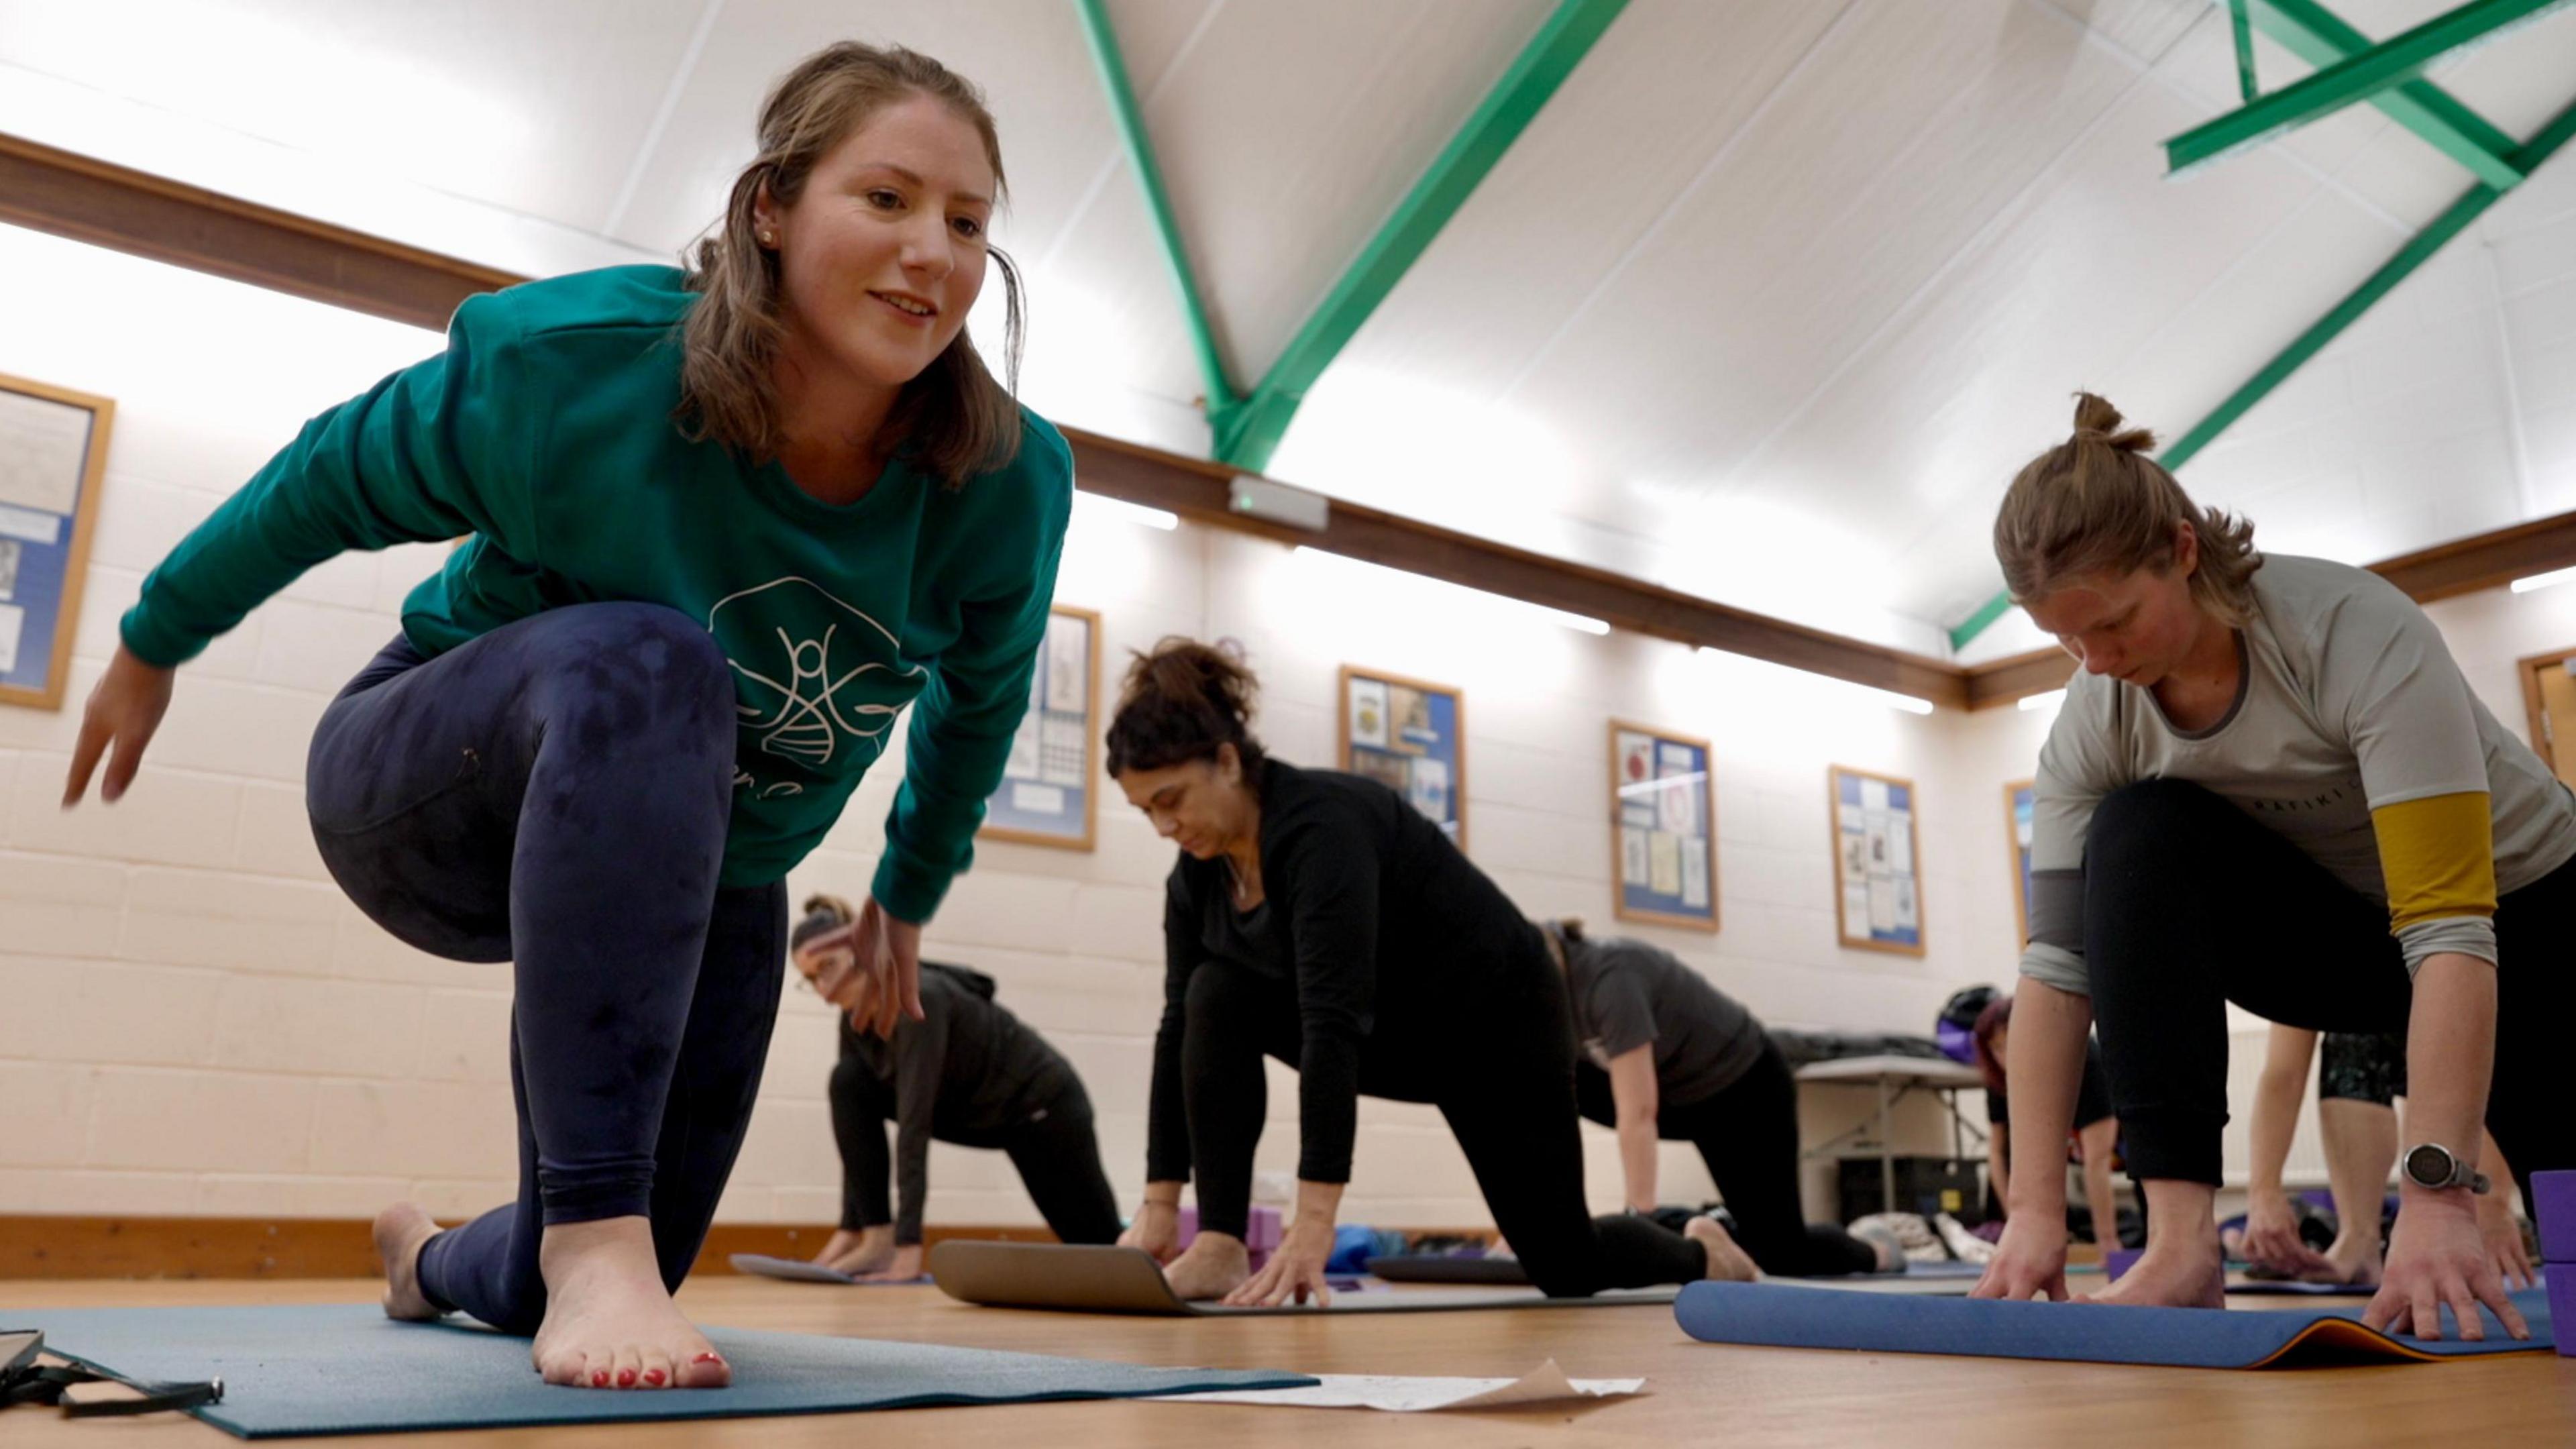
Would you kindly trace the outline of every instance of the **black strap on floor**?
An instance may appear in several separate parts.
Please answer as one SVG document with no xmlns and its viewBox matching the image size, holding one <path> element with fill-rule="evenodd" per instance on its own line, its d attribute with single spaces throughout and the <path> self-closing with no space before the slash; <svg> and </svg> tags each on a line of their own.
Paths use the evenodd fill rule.
<svg viewBox="0 0 2576 1449">
<path fill-rule="evenodd" d="M 35 1361 L 42 1348 L 41 1332 L 0 1330 L 0 1410 L 22 1404 L 60 1405 L 66 1418 L 124 1416 L 191 1409 L 222 1400 L 223 1388 L 220 1380 L 196 1383 L 148 1383 L 74 1366 L 41 1366 Z M 100 1382 L 117 1383 L 135 1391 L 137 1397 L 65 1402 L 64 1394 L 74 1386 Z"/>
</svg>

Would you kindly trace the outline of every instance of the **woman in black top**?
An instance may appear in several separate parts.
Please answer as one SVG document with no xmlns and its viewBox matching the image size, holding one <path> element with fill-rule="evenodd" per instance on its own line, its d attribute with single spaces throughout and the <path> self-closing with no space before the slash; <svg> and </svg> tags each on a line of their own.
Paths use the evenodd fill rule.
<svg viewBox="0 0 2576 1449">
<path fill-rule="evenodd" d="M 907 1282 L 921 1275 L 928 1150 L 931 1140 L 1007 1153 L 1044 1220 L 1063 1243 L 1107 1244 L 1118 1236 L 1122 1223 L 1098 1153 L 1091 1103 L 1070 1062 L 995 1000 L 992 979 L 968 968 L 923 961 L 920 982 L 922 1019 L 900 1021 L 891 1042 L 852 1024 L 870 1018 L 865 999 L 841 1017 L 839 1059 L 830 1079 L 829 1100 L 844 1176 L 841 1225 L 814 1261 L 866 1279 Z M 799 966 L 810 978 L 829 964 L 830 951 L 807 947 L 857 918 L 849 902 L 816 895 L 793 936 Z M 900 1212 L 888 1213 L 887 1120 L 897 1123 L 894 1153 Z"/>
<path fill-rule="evenodd" d="M 1127 795 L 1183 853 L 1168 881 L 1166 1002 L 1154 1052 L 1146 1200 L 1123 1241 L 1155 1252 L 1181 1296 L 1262 1305 L 1327 1298 L 1323 1272 L 1351 1162 L 1358 1094 L 1437 1104 L 1469 1160 L 1495 1219 L 1536 1285 L 1556 1297 L 1710 1277 L 1752 1278 L 1752 1265 L 1715 1222 L 1696 1220 L 1685 1237 L 1634 1216 L 1594 1221 L 1585 1205 L 1568 998 L 1537 929 L 1432 824 L 1382 783 L 1270 761 L 1247 730 L 1256 680 L 1234 657 L 1196 641 L 1168 639 L 1131 669 L 1108 738 L 1110 771 Z M 1265 1054 L 1298 1068 L 1302 1146 L 1297 1204 L 1282 1245 L 1256 1276 L 1243 1243 L 1253 1159 L 1266 1111 Z M 1200 1234 L 1176 1257 L 1178 1198 L 1196 1167 Z"/>
</svg>

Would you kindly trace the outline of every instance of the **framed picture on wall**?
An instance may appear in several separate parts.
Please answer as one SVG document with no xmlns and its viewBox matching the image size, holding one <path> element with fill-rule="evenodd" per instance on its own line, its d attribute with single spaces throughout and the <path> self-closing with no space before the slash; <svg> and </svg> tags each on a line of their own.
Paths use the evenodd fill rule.
<svg viewBox="0 0 2576 1449">
<path fill-rule="evenodd" d="M 2005 811 L 2018 936 L 2016 942 L 2026 942 L 2029 938 L 2030 875 L 2035 803 L 2035 782 L 2021 781 L 2004 785 Z"/>
<path fill-rule="evenodd" d="M 50 710 L 59 710 L 65 693 L 91 539 L 98 511 L 114 404 L 108 399 L 0 374 L 0 703 Z"/>
<path fill-rule="evenodd" d="M 1613 719 L 1608 726 L 1610 756 L 1614 908 L 1617 918 L 1715 932 L 1718 927 L 1711 745 L 1707 741 Z"/>
<path fill-rule="evenodd" d="M 1844 946 L 1918 956 L 1926 952 L 1920 879 L 1915 787 L 1911 781 L 1842 766 L 1828 766 L 1838 937 Z"/>
<path fill-rule="evenodd" d="M 1337 751 L 1342 770 L 1386 782 L 1439 827 L 1463 850 L 1467 846 L 1466 765 L 1463 695 L 1458 689 L 1347 665 L 1341 668 Z"/>
<path fill-rule="evenodd" d="M 1089 852 L 1095 847 L 1099 788 L 1101 617 L 1093 611 L 1060 605 L 1054 607 L 1032 678 L 1030 702 L 1012 746 L 1001 783 L 989 799 L 982 838 Z"/>
</svg>

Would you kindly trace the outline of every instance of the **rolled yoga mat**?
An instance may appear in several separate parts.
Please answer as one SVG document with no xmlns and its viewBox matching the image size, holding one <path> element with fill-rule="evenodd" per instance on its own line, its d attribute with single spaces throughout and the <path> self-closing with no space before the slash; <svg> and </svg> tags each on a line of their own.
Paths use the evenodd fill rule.
<svg viewBox="0 0 2576 1449">
<path fill-rule="evenodd" d="M 2546 1297 L 2539 1289 L 2511 1295 L 2533 1331 L 2530 1340 L 2512 1340 L 2490 1312 L 2482 1310 L 2487 1338 L 2482 1342 L 2393 1338 L 2360 1325 L 2361 1308 L 2255 1311 L 2111 1306 L 1857 1294 L 1775 1284 L 1699 1283 L 1682 1290 L 1674 1310 L 1679 1326 L 1693 1338 L 1715 1343 L 2210 1368 L 2257 1368 L 2294 1356 L 2427 1362 L 2435 1357 L 2547 1350 L 2553 1343 Z"/>
<path fill-rule="evenodd" d="M 139 1381 L 223 1381 L 221 1401 L 189 1412 L 237 1436 L 251 1438 L 806 1414 L 921 1406 L 1141 1397 L 1212 1390 L 1311 1386 L 1312 1377 L 1265 1371 L 1175 1369 L 944 1346 L 716 1328 L 703 1330 L 733 1368 L 734 1383 L 725 1389 L 611 1390 L 547 1386 L 530 1368 L 529 1341 L 462 1323 L 392 1322 L 375 1305 L 290 1306 L 0 1310 L 0 1329 L 41 1329 L 47 1351 Z"/>
<path fill-rule="evenodd" d="M 1676 1288 L 1611 1290 L 1588 1298 L 1549 1298 L 1532 1289 L 1494 1288 L 1334 1295 L 1329 1306 L 1230 1307 L 1178 1298 L 1150 1253 L 1126 1247 L 949 1240 L 934 1246 L 927 1261 L 936 1284 L 954 1299 L 982 1306 L 1164 1316 L 1215 1316 L 1601 1307 L 1672 1303 Z"/>
</svg>

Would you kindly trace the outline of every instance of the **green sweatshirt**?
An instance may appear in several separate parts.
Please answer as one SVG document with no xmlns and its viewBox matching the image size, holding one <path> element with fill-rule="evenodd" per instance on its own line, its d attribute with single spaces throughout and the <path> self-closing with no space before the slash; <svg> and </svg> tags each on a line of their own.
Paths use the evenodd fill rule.
<svg viewBox="0 0 2576 1449">
<path fill-rule="evenodd" d="M 152 665 L 181 664 L 306 570 L 343 551 L 473 535 L 404 604 L 403 633 L 430 657 L 545 608 L 613 599 L 664 604 L 707 624 L 733 665 L 740 719 L 734 797 L 722 884 L 741 887 L 779 880 L 821 840 L 890 736 L 896 714 L 911 703 L 906 778 L 890 815 L 873 893 L 897 918 L 925 921 L 972 856 L 972 841 L 1029 698 L 1033 661 L 1044 635 L 1073 488 L 1070 450 L 1053 427 L 1027 411 L 1016 460 L 953 491 L 898 459 L 858 503 L 830 506 L 802 492 L 776 462 L 752 466 L 719 444 L 688 441 L 674 422 L 682 359 L 676 329 L 695 299 L 674 269 L 638 265 L 539 281 L 466 301 L 451 323 L 447 350 L 323 414 L 162 561 L 121 626 L 126 647 Z"/>
</svg>

